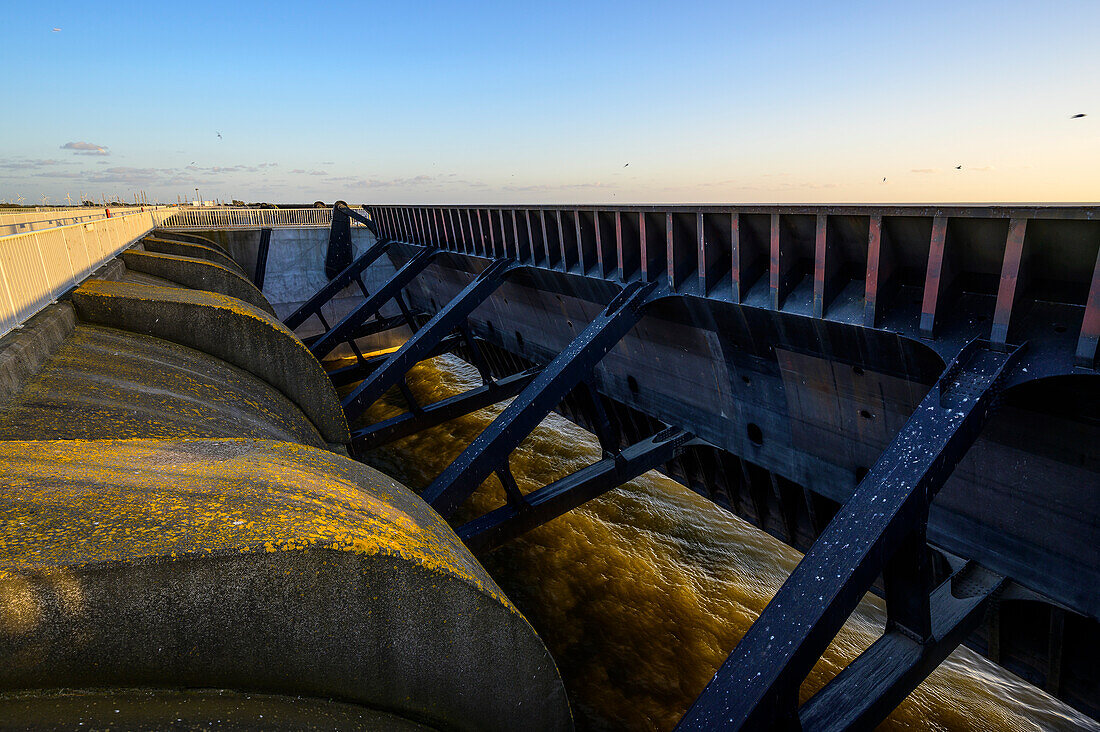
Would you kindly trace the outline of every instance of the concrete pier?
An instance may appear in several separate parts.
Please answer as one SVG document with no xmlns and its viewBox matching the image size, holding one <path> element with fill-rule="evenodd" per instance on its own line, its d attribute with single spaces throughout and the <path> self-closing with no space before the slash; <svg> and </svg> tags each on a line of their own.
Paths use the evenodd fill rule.
<svg viewBox="0 0 1100 732">
<path fill-rule="evenodd" d="M 570 729 L 572 717 L 555 664 L 535 632 L 441 518 L 401 484 L 345 456 L 349 432 L 332 384 L 300 340 L 271 315 L 271 305 L 239 272 L 183 247 L 163 246 L 153 255 L 134 250 L 109 263 L 62 301 L 50 306 L 0 342 L 0 601 L 0 715 L 44 726 L 101 720 L 134 728 L 159 728 L 180 719 L 200 726 L 214 719 L 237 718 L 243 726 L 287 728 L 377 726 L 395 729 L 513 729 L 519 721 L 540 729 Z M 243 281 L 256 295 L 240 300 Z M 220 276 L 192 278 L 216 268 Z"/>
</svg>

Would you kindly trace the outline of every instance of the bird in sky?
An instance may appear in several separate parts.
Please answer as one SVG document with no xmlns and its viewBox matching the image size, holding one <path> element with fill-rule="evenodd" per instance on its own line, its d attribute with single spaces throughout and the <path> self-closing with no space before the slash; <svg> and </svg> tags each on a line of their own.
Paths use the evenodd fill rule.
<svg viewBox="0 0 1100 732">
<path fill-rule="evenodd" d="M 624 168 L 629 166 L 629 163 L 627 163 L 623 166 Z"/>
<path fill-rule="evenodd" d="M 956 165 L 955 168 L 956 170 L 960 170 L 962 169 L 962 165 Z"/>
<path fill-rule="evenodd" d="M 222 134 L 221 136 L 220 132 L 216 132 L 218 139 L 222 139 Z"/>
<path fill-rule="evenodd" d="M 53 27 L 52 30 L 52 32 L 59 32 L 62 30 L 58 27 Z"/>
<path fill-rule="evenodd" d="M 191 161 L 190 165 L 194 165 L 195 163 L 195 161 Z"/>
<path fill-rule="evenodd" d="M 1077 119 L 1082 118 L 1088 116 L 1084 113 L 1079 113 L 1071 116 L 1070 119 Z"/>
<path fill-rule="evenodd" d="M 887 178 L 885 176 L 882 180 L 883 183 L 887 182 Z"/>
</svg>

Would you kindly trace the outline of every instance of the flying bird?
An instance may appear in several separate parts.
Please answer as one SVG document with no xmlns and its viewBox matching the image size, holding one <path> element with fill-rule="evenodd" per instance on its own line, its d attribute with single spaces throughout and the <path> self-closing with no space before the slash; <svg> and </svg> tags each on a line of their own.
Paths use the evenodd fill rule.
<svg viewBox="0 0 1100 732">
<path fill-rule="evenodd" d="M 218 139 L 222 139 L 222 134 L 221 136 L 220 132 L 216 132 Z"/>
<path fill-rule="evenodd" d="M 887 179 L 885 176 L 882 180 L 883 184 L 884 183 L 888 180 Z"/>
<path fill-rule="evenodd" d="M 58 27 L 54 27 L 53 29 L 52 27 L 52 32 L 59 32 L 62 30 Z"/>
<path fill-rule="evenodd" d="M 627 163 L 623 166 L 624 168 L 629 166 L 629 163 Z"/>
<path fill-rule="evenodd" d="M 960 165 L 955 166 L 956 171 L 957 170 L 961 170 L 962 168 L 961 164 Z"/>
<path fill-rule="evenodd" d="M 1070 119 L 1075 119 L 1082 118 L 1088 116 L 1084 113 L 1079 113 L 1071 116 Z"/>
</svg>

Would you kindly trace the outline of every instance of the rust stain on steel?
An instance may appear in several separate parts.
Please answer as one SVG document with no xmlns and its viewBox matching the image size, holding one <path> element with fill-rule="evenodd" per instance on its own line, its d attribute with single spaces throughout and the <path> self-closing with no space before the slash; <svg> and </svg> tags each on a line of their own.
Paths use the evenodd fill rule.
<svg viewBox="0 0 1100 732">
<path fill-rule="evenodd" d="M 882 217 L 878 213 L 869 217 L 867 266 L 865 284 L 865 297 L 863 321 L 863 326 L 872 328 L 876 326 L 877 319 L 877 299 L 881 269 L 881 229 Z"/>
<path fill-rule="evenodd" d="M 1100 342 L 1100 250 L 1098 250 L 1091 283 L 1076 354 L 1076 360 L 1078 365 L 1092 368 L 1096 359 L 1098 342 Z"/>
<path fill-rule="evenodd" d="M 614 216 L 614 220 L 616 244 L 616 251 L 618 267 L 620 274 L 620 278 L 625 280 L 626 272 L 625 260 L 623 248 L 621 217 L 621 211 L 615 211 Z"/>
<path fill-rule="evenodd" d="M 1010 323 L 1013 305 L 1016 297 L 1020 275 L 1027 220 L 1020 218 L 1014 218 L 1010 220 L 992 328 L 991 341 L 1005 344 Z"/>
<path fill-rule="evenodd" d="M 826 277 L 827 237 L 827 224 L 828 220 L 826 214 L 818 214 L 816 218 L 815 245 L 814 285 L 813 304 L 813 312 L 815 318 L 823 318 Z"/>
<path fill-rule="evenodd" d="M 920 323 L 920 329 L 923 336 L 927 338 L 934 338 L 935 317 L 943 276 L 944 250 L 945 245 L 947 222 L 947 216 L 936 216 L 933 221 L 927 266 Z"/>
<path fill-rule="evenodd" d="M 781 275 L 780 266 L 780 215 L 772 213 L 770 217 L 770 285 L 771 305 L 774 310 L 780 310 L 780 279 Z"/>
<path fill-rule="evenodd" d="M 672 290 L 676 292 L 677 286 L 675 276 L 674 228 L 672 213 L 666 213 L 666 267 L 669 285 Z"/>
<path fill-rule="evenodd" d="M 730 212 L 731 236 L 731 275 L 733 298 L 734 302 L 739 303 L 742 301 L 741 281 L 741 254 L 739 224 L 740 225 L 739 214 L 735 212 Z"/>
</svg>

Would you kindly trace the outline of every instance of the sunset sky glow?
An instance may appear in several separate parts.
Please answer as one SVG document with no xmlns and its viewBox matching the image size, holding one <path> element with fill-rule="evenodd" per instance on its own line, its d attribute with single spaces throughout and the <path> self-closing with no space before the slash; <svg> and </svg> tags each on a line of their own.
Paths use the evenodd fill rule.
<svg viewBox="0 0 1100 732">
<path fill-rule="evenodd" d="M 610 3 L 329 3 L 318 5 L 257 3 L 98 4 L 59 2 L 8 8 L 1 52 L 4 110 L 0 118 L 0 200 L 64 202 L 65 197 L 147 194 L 174 203 L 179 196 L 285 202 L 344 199 L 354 203 L 667 202 L 1096 202 L 1100 196 L 1100 2 Z"/>
</svg>

